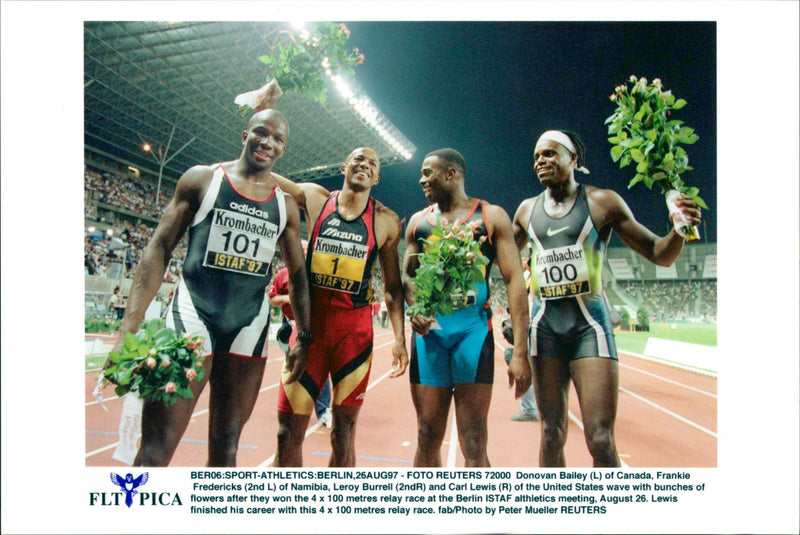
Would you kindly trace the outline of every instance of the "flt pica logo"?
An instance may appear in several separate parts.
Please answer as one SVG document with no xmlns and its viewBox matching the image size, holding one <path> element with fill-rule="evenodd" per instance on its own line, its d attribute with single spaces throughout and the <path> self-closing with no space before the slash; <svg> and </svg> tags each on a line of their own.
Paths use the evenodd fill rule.
<svg viewBox="0 0 800 535">
<path fill-rule="evenodd" d="M 137 476 L 129 472 L 124 476 L 111 472 L 110 477 L 111 483 L 118 488 L 115 492 L 89 492 L 89 506 L 120 506 L 124 505 L 129 508 L 135 504 L 142 506 L 160 506 L 183 505 L 178 493 L 162 492 L 146 492 L 139 490 L 149 481 L 149 473 L 145 472 Z"/>
<path fill-rule="evenodd" d="M 119 486 L 125 495 L 125 505 L 130 508 L 133 502 L 133 496 L 137 494 L 136 488 L 145 484 L 149 478 L 149 473 L 145 472 L 138 477 L 134 479 L 131 473 L 128 473 L 123 479 L 119 474 L 111 473 L 110 475 L 112 483 Z"/>
</svg>

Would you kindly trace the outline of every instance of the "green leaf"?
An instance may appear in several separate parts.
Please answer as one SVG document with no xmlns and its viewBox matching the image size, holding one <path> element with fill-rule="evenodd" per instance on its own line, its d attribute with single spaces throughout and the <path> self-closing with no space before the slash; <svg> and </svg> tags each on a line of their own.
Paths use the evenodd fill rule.
<svg viewBox="0 0 800 535">
<path fill-rule="evenodd" d="M 624 147 L 620 145 L 615 145 L 617 146 L 612 147 L 610 151 L 612 159 L 613 162 L 617 162 L 621 157 L 624 150 Z"/>
<path fill-rule="evenodd" d="M 137 350 L 139 345 L 139 341 L 136 336 L 136 335 L 128 331 L 125 335 L 122 348 L 129 351 L 133 350 Z"/>
<path fill-rule="evenodd" d="M 636 184 L 644 179 L 644 175 L 638 174 L 629 182 L 628 187 L 629 189 Z"/>
<path fill-rule="evenodd" d="M 632 138 L 628 139 L 624 139 L 621 143 L 622 146 L 628 148 L 633 148 L 637 147 L 642 144 L 643 140 L 636 138 Z"/>
<path fill-rule="evenodd" d="M 643 153 L 638 149 L 633 149 L 629 152 L 631 157 L 635 162 L 639 163 L 643 162 L 644 158 L 645 158 Z"/>
<path fill-rule="evenodd" d="M 637 172 L 640 173 L 646 173 L 649 167 L 649 165 L 647 161 L 643 160 L 643 161 L 639 162 L 636 168 Z"/>
<path fill-rule="evenodd" d="M 707 205 L 703 199 L 696 195 L 691 196 L 695 202 L 702 208 L 707 210 L 709 209 Z"/>
<path fill-rule="evenodd" d="M 176 332 L 172 329 L 164 328 L 155 333 L 155 334 L 152 338 L 152 342 L 154 346 L 161 346 L 170 342 L 177 338 Z"/>
<path fill-rule="evenodd" d="M 678 110 L 684 107 L 687 103 L 688 102 L 683 99 L 680 99 L 676 100 L 673 106 L 673 109 Z"/>
</svg>

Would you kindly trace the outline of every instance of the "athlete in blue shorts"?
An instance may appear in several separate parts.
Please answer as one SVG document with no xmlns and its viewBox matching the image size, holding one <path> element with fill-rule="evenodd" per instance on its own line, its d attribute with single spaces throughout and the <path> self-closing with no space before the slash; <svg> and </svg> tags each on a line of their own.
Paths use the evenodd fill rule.
<svg viewBox="0 0 800 535">
<path fill-rule="evenodd" d="M 617 406 L 618 366 L 611 321 L 602 288 L 602 266 L 606 248 L 612 231 L 616 231 L 625 244 L 648 260 L 661 265 L 671 265 L 680 254 L 685 240 L 673 230 L 665 237 L 659 237 L 637 222 L 624 200 L 613 191 L 580 184 L 575 179 L 574 171 L 587 172 L 584 166 L 585 148 L 576 133 L 553 130 L 541 134 L 534 151 L 534 170 L 546 191 L 522 202 L 514 217 L 514 238 L 520 250 L 530 245 L 531 287 L 532 305 L 531 314 L 530 349 L 533 360 L 535 390 L 542 423 L 540 465 L 544 467 L 565 466 L 564 449 L 567 433 L 567 403 L 570 383 L 574 383 L 580 404 L 586 441 L 595 466 L 620 466 L 614 438 L 614 426 Z M 682 196 L 677 203 L 691 224 L 700 224 L 700 209 L 689 197 Z"/>
<path fill-rule="evenodd" d="M 414 461 L 415 466 L 442 466 L 440 451 L 444 436 L 451 399 L 455 401 L 456 419 L 461 450 L 467 467 L 489 466 L 486 447 L 488 437 L 487 418 L 493 381 L 494 359 L 494 343 L 489 305 L 489 281 L 491 262 L 486 266 L 485 279 L 467 298 L 468 306 L 446 316 L 438 315 L 434 318 L 417 315 L 410 319 L 416 335 L 412 345 L 411 368 L 411 392 L 418 419 L 418 443 Z M 514 242 L 510 218 L 501 208 L 467 196 L 464 189 L 466 166 L 463 156 L 453 149 L 440 149 L 427 155 L 423 162 L 420 183 L 430 206 L 412 216 L 407 228 L 403 278 L 408 305 L 414 304 L 413 279 L 419 264 L 417 256 L 423 249 L 424 241 L 440 218 L 471 225 L 479 239 L 483 238 L 482 251 L 490 260 L 496 260 L 508 291 L 510 312 L 514 328 L 527 333 L 529 320 L 520 257 Z M 531 380 L 526 337 L 520 336 L 515 340 L 513 356 L 509 366 L 509 386 L 516 384 L 517 399 L 529 389 Z"/>
</svg>

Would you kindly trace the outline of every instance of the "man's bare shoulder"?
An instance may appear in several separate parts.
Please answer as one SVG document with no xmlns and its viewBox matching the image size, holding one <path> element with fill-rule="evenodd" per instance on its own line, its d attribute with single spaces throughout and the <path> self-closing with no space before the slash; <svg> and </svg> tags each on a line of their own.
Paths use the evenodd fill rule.
<svg viewBox="0 0 800 535">
<path fill-rule="evenodd" d="M 375 200 L 375 222 L 380 225 L 385 225 L 392 228 L 400 229 L 401 225 L 400 219 L 397 213 L 379 201 Z"/>
<path fill-rule="evenodd" d="M 484 203 L 483 209 L 487 219 L 492 222 L 497 221 L 510 221 L 509 216 L 505 209 L 498 205 L 491 203 L 487 201 L 483 201 Z"/>
<path fill-rule="evenodd" d="M 187 191 L 198 189 L 203 189 L 211 180 L 219 164 L 213 165 L 195 165 L 188 169 L 180 178 L 176 187 L 176 191 L 182 190 Z"/>
<path fill-rule="evenodd" d="M 613 209 L 625 205 L 625 203 L 621 196 L 614 190 L 595 187 L 589 185 L 585 185 L 586 195 L 590 202 L 594 203 L 608 209 Z"/>
<path fill-rule="evenodd" d="M 396 218 L 399 220 L 399 216 L 391 209 L 376 199 L 375 200 L 375 210 L 376 214 L 387 215 L 385 216 Z"/>
<path fill-rule="evenodd" d="M 535 203 L 542 195 L 544 193 L 540 193 L 532 197 L 527 198 L 521 202 L 519 207 L 518 210 L 524 208 L 528 209 L 532 207 Z"/>
</svg>

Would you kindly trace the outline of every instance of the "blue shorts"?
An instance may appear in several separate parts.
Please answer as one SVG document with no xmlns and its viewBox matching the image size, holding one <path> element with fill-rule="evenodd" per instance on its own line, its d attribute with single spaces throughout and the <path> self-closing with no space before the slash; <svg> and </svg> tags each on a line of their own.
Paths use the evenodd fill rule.
<svg viewBox="0 0 800 535">
<path fill-rule="evenodd" d="M 425 336 L 415 335 L 412 345 L 410 379 L 412 383 L 438 387 L 449 388 L 458 383 L 473 383 L 492 384 L 494 379 L 494 345 L 493 334 L 488 319 L 478 316 L 475 320 L 461 324 L 457 330 L 451 325 L 439 330 L 432 330 Z"/>
<path fill-rule="evenodd" d="M 530 352 L 533 357 L 540 356 L 556 357 L 568 360 L 574 360 L 587 357 L 601 357 L 617 359 L 616 347 L 610 318 L 602 294 L 590 298 L 579 297 L 545 300 L 536 299 L 531 312 Z"/>
</svg>

